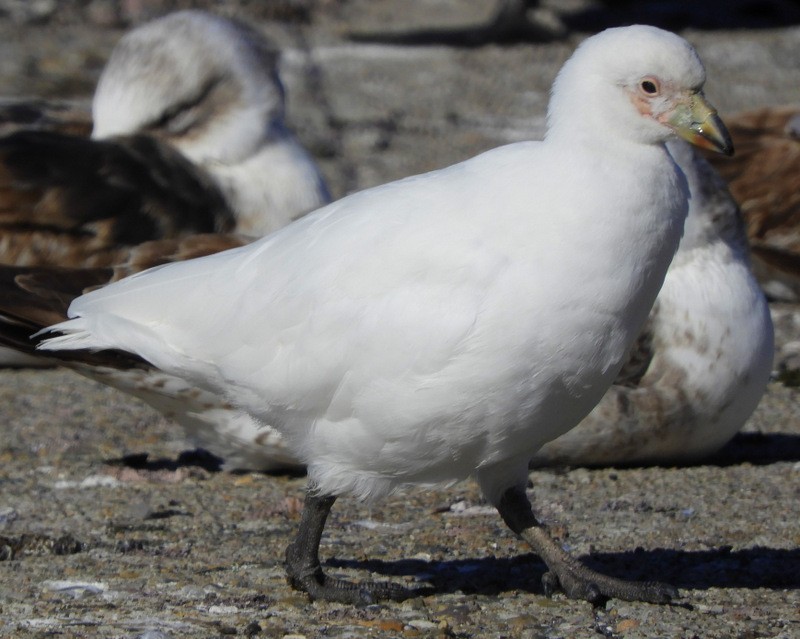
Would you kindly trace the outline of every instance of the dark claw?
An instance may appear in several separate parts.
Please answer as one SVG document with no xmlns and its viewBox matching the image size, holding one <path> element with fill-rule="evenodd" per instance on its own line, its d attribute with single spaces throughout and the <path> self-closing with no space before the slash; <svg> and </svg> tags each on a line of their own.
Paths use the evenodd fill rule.
<svg viewBox="0 0 800 639">
<path fill-rule="evenodd" d="M 596 583 L 590 583 L 586 585 L 585 599 L 593 606 L 596 607 L 604 604 L 607 599 L 602 593 Z"/>
<path fill-rule="evenodd" d="M 311 600 L 337 601 L 343 603 L 347 603 L 360 607 L 368 606 L 384 600 L 402 601 L 416 595 L 414 591 L 395 584 L 370 582 L 356 583 L 329 577 L 320 571 L 318 574 L 307 578 L 289 578 L 290 585 L 295 589 L 306 592 Z"/>
<path fill-rule="evenodd" d="M 667 604 L 681 596 L 678 589 L 670 584 L 658 582 L 652 582 L 647 584 L 648 590 L 650 590 L 652 596 L 648 600 L 649 602 L 659 604 Z"/>
<path fill-rule="evenodd" d="M 360 598 L 360 602 L 358 604 L 359 607 L 365 607 L 376 603 L 376 599 L 373 593 L 369 590 L 361 587 L 358 592 Z"/>
<path fill-rule="evenodd" d="M 541 581 L 545 597 L 551 598 L 555 592 L 561 590 L 559 579 L 555 573 L 551 571 L 547 571 L 542 575 Z"/>
</svg>

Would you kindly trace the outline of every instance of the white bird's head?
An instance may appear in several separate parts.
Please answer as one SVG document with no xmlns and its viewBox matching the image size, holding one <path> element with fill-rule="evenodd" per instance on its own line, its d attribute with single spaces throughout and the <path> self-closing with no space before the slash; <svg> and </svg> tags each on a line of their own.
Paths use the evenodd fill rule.
<svg viewBox="0 0 800 639">
<path fill-rule="evenodd" d="M 587 128 L 605 130 L 622 139 L 648 144 L 664 142 L 676 135 L 696 145 L 730 155 L 734 152 L 731 139 L 723 123 L 701 92 L 706 77 L 704 67 L 693 47 L 681 37 L 655 27 L 638 25 L 609 29 L 584 41 L 564 65 L 555 82 L 548 115 L 548 135 L 581 135 Z"/>
<path fill-rule="evenodd" d="M 100 78 L 93 102 L 94 129 L 92 135 L 95 139 L 145 132 L 158 136 L 178 149 L 192 161 L 201 165 L 238 163 L 254 154 L 270 134 L 270 127 L 281 127 L 284 113 L 284 92 L 276 71 L 278 55 L 260 35 L 247 26 L 199 11 L 180 11 L 150 22 L 126 34 L 115 48 Z"/>
</svg>

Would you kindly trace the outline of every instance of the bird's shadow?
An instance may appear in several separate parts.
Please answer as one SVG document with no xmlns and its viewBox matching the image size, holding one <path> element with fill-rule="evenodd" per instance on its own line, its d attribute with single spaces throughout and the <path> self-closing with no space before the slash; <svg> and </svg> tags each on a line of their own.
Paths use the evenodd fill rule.
<svg viewBox="0 0 800 639">
<path fill-rule="evenodd" d="M 151 458 L 148 452 L 128 454 L 118 458 L 107 459 L 103 462 L 110 466 L 116 466 L 151 472 L 162 471 L 175 471 L 182 468 L 189 468 L 194 467 L 201 468 L 209 472 L 220 472 L 224 463 L 222 459 L 203 449 L 188 450 L 180 453 L 176 459 L 164 458 Z"/>
<path fill-rule="evenodd" d="M 739 433 L 717 452 L 694 461 L 666 461 L 658 463 L 644 463 L 640 462 L 590 465 L 586 466 L 593 469 L 613 467 L 622 469 L 659 467 L 664 468 L 709 466 L 726 467 L 747 464 L 755 466 L 764 466 L 782 462 L 800 462 L 800 435 L 788 433 L 773 433 L 745 432 Z M 554 465 L 548 469 L 554 472 L 567 472 L 579 465 Z M 535 470 L 547 470 L 548 467 L 540 467 Z"/>
<path fill-rule="evenodd" d="M 707 0 L 700 2 L 693 0 L 606 0 L 601 3 L 594 3 L 588 8 L 570 15 L 566 19 L 571 28 L 578 31 L 595 32 L 608 28 L 633 24 L 648 24 L 673 31 L 677 31 L 689 28 L 703 30 L 738 29 L 757 29 L 774 28 L 798 23 L 800 19 L 800 8 L 797 4 L 771 0 Z"/>
<path fill-rule="evenodd" d="M 671 584 L 682 590 L 703 590 L 711 588 L 784 589 L 800 589 L 800 549 L 781 549 L 758 547 L 733 551 L 727 546 L 719 549 L 698 551 L 659 549 L 612 553 L 597 553 L 582 559 L 587 566 L 611 576 L 641 581 L 657 579 Z M 534 553 L 505 558 L 493 557 L 438 561 L 411 559 L 385 561 L 376 559 L 365 561 L 330 559 L 325 564 L 330 568 L 367 570 L 374 574 L 389 577 L 413 577 L 417 582 L 429 584 L 437 593 L 463 593 L 495 596 L 512 590 L 543 594 L 541 579 L 548 568 Z"/>
<path fill-rule="evenodd" d="M 153 458 L 146 452 L 128 454 L 118 458 L 105 459 L 104 463 L 111 466 L 130 468 L 136 470 L 149 472 L 168 471 L 174 472 L 180 469 L 200 468 L 210 473 L 217 473 L 223 470 L 225 460 L 202 448 L 196 448 L 189 450 L 183 451 L 175 459 L 162 457 Z M 287 477 L 299 477 L 305 475 L 304 471 L 297 469 L 276 469 L 278 470 L 260 471 L 263 475 Z M 231 474 L 247 474 L 252 472 L 246 469 L 225 471 Z"/>
<path fill-rule="evenodd" d="M 720 450 L 711 456 L 698 463 L 705 465 L 730 466 L 745 463 L 756 465 L 767 465 L 780 462 L 791 462 L 800 461 L 800 435 L 785 433 L 771 433 L 745 432 L 738 434 Z"/>
<path fill-rule="evenodd" d="M 692 465 L 705 465 L 728 466 L 746 463 L 757 465 L 766 465 L 774 463 L 800 461 L 800 435 L 780 433 L 768 434 L 753 432 L 738 434 L 725 446 L 715 454 Z M 174 471 L 180 468 L 199 467 L 209 472 L 219 472 L 222 468 L 224 460 L 201 448 L 183 451 L 176 459 L 162 458 L 151 458 L 148 453 L 135 453 L 118 458 L 104 460 L 107 465 L 122 466 L 139 470 L 152 471 L 167 470 Z M 276 471 L 265 474 L 297 476 L 301 474 L 296 471 Z"/>
</svg>

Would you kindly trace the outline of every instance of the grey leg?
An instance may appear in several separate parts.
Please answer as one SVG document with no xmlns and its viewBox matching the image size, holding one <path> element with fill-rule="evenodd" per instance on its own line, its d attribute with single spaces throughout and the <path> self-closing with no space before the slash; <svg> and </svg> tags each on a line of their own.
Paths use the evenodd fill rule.
<svg viewBox="0 0 800 639">
<path fill-rule="evenodd" d="M 571 598 L 587 600 L 595 605 L 609 598 L 656 603 L 666 603 L 679 596 L 677 589 L 668 584 L 657 582 L 634 582 L 611 577 L 590 569 L 563 550 L 550 536 L 537 520 L 524 490 L 517 488 L 511 488 L 504 494 L 498 507 L 501 516 L 512 531 L 529 544 L 534 551 L 544 560 L 550 571 L 543 578 L 543 584 L 548 595 L 559 587 Z"/>
<path fill-rule="evenodd" d="M 309 491 L 306 497 L 298 534 L 286 550 L 286 568 L 288 581 L 293 588 L 304 591 L 313 599 L 333 601 L 358 605 L 367 605 L 380 600 L 388 600 L 401 601 L 413 595 L 412 591 L 396 584 L 367 582 L 355 583 L 329 577 L 322 570 L 318 552 L 322 534 L 328 514 L 336 498 L 331 496 L 318 496 Z"/>
</svg>

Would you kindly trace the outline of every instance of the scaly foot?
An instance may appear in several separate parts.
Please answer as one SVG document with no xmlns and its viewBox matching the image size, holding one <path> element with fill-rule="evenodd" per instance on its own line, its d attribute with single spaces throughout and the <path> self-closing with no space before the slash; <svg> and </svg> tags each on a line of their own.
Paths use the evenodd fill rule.
<svg viewBox="0 0 800 639">
<path fill-rule="evenodd" d="M 327 576 L 323 571 L 318 556 L 318 550 L 326 519 L 335 500 L 333 496 L 320 496 L 308 491 L 297 537 L 288 547 L 286 553 L 287 580 L 292 587 L 306 592 L 312 599 L 334 601 L 358 605 L 368 605 L 381 600 L 401 601 L 415 595 L 414 591 L 392 583 L 376 583 L 372 582 L 354 583 Z"/>
<path fill-rule="evenodd" d="M 584 565 L 566 552 L 554 541 L 536 519 L 524 490 L 515 488 L 507 490 L 497 508 L 508 526 L 527 543 L 544 561 L 550 570 L 542 579 L 545 592 L 548 596 L 560 588 L 571 598 L 586 600 L 596 605 L 610 598 L 664 604 L 679 596 L 678 590 L 669 584 L 658 582 L 641 582 L 629 581 L 608 576 L 593 570 Z"/>
</svg>

